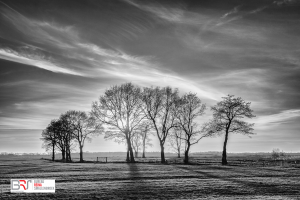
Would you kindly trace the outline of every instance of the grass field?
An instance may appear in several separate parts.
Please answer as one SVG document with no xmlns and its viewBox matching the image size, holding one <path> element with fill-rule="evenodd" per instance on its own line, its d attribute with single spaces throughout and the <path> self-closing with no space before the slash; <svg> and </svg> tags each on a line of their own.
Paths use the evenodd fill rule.
<svg viewBox="0 0 300 200">
<path fill-rule="evenodd" d="M 53 162 L 46 160 L 35 158 L 24 158 L 20 157 L 8 158 L 2 157 L 0 160 L 0 185 L 1 199 L 46 199 L 50 198 L 55 199 L 196 199 L 279 199 L 300 199 L 300 168 L 296 167 L 288 167 L 270 166 L 266 167 L 232 166 L 222 166 L 218 164 L 185 165 L 181 164 L 172 164 L 164 165 L 157 163 L 137 163 L 133 164 L 119 163 L 69 163 Z M 56 194 L 38 194 L 10 193 L 10 179 L 56 179 Z"/>
</svg>

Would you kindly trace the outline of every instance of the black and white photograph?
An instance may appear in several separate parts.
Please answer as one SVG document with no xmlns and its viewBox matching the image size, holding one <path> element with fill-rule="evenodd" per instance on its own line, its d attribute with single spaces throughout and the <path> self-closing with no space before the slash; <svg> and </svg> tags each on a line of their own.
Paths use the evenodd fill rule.
<svg viewBox="0 0 300 200">
<path fill-rule="evenodd" d="M 0 199 L 79 199 L 176 199 L 261 200 L 300 199 L 300 0 L 0 0 Z"/>
</svg>

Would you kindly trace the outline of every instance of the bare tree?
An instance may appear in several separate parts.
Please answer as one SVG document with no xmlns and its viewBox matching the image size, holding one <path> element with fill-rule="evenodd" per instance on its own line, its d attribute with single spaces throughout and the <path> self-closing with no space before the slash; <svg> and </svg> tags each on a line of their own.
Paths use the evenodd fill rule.
<svg viewBox="0 0 300 200">
<path fill-rule="evenodd" d="M 60 123 L 58 127 L 56 128 L 59 128 L 61 133 L 60 132 L 61 138 L 64 142 L 63 142 L 65 146 L 65 153 L 66 157 L 65 158 L 67 163 L 72 161 L 71 155 L 71 151 L 74 147 L 74 142 L 73 144 L 74 136 L 73 134 L 74 130 L 74 125 L 72 124 L 72 120 L 70 115 L 66 112 L 60 116 L 59 123 Z"/>
<path fill-rule="evenodd" d="M 254 134 L 253 129 L 254 124 L 249 123 L 239 120 L 245 117 L 250 118 L 256 117 L 255 116 L 250 108 L 251 102 L 246 102 L 240 97 L 235 98 L 234 95 L 228 95 L 227 97 L 223 97 L 222 101 L 218 102 L 216 106 L 210 107 L 213 112 L 213 120 L 206 124 L 206 128 L 208 132 L 219 135 L 225 132 L 225 139 L 223 147 L 222 160 L 222 165 L 227 165 L 227 154 L 226 150 L 229 133 L 238 133 L 250 136 Z"/>
<path fill-rule="evenodd" d="M 104 95 L 100 96 L 99 102 L 93 102 L 92 107 L 92 115 L 98 120 L 102 123 L 106 124 L 111 127 L 118 129 L 117 132 L 123 133 L 125 137 L 130 156 L 126 161 L 135 162 L 131 142 L 132 134 L 144 117 L 142 110 L 141 93 L 140 88 L 136 87 L 131 83 L 126 83 L 119 86 L 114 86 L 107 90 Z M 109 135 L 111 132 L 109 130 Z"/>
<path fill-rule="evenodd" d="M 168 140 L 169 146 L 171 149 L 177 153 L 177 157 L 180 158 L 181 156 L 181 151 L 182 153 L 185 149 L 185 147 L 183 145 L 185 144 L 185 140 L 183 139 L 185 136 L 185 135 L 182 130 L 183 129 L 178 128 L 174 128 L 170 135 L 169 136 Z"/>
<path fill-rule="evenodd" d="M 153 145 L 151 144 L 151 140 L 149 136 L 154 134 L 153 133 L 152 131 L 151 133 L 152 127 L 153 129 L 152 122 L 150 121 L 147 120 L 143 121 L 139 127 L 140 132 L 142 139 L 142 158 L 145 158 L 146 157 L 145 154 L 147 146 L 148 146 L 152 147 Z"/>
<path fill-rule="evenodd" d="M 80 154 L 80 162 L 84 162 L 83 157 L 83 149 L 85 141 L 91 141 L 91 136 L 98 136 L 103 130 L 103 128 L 101 124 L 97 124 L 95 118 L 88 116 L 85 112 L 81 111 L 77 111 L 71 110 L 72 111 L 68 111 L 65 115 L 67 115 L 69 120 L 72 125 L 73 136 L 75 140 L 77 140 L 79 146 Z"/>
<path fill-rule="evenodd" d="M 151 140 L 149 136 L 154 134 L 150 131 L 152 128 L 152 122 L 148 120 L 143 120 L 138 127 L 134 132 L 133 136 L 132 145 L 135 152 L 135 157 L 138 157 L 138 153 L 141 147 L 142 149 L 142 158 L 145 158 L 146 147 L 151 146 L 153 145 L 150 143 Z"/>
<path fill-rule="evenodd" d="M 170 130 L 175 126 L 175 103 L 178 96 L 178 91 L 176 88 L 174 91 L 169 87 L 165 87 L 161 89 L 158 87 L 154 88 L 144 88 L 143 95 L 144 108 L 144 112 L 148 120 L 150 120 L 153 124 L 154 130 L 155 130 L 160 143 L 161 151 L 161 163 L 165 163 L 165 159 L 164 148 L 165 143 Z"/>
<path fill-rule="evenodd" d="M 213 135 L 209 132 L 204 132 L 202 127 L 200 127 L 196 120 L 197 120 L 199 116 L 203 115 L 206 108 L 206 105 L 202 103 L 200 99 L 198 98 L 196 94 L 192 93 L 190 93 L 183 95 L 176 103 L 176 112 L 177 126 L 185 133 L 185 137 L 180 138 L 184 140 L 185 140 L 186 144 L 185 151 L 184 156 L 185 154 L 184 161 L 185 164 L 189 163 L 189 152 L 192 145 L 194 145 L 204 138 Z"/>
<path fill-rule="evenodd" d="M 44 131 L 42 137 L 49 133 L 53 134 L 55 137 L 53 138 L 51 135 L 52 139 L 56 139 L 55 140 L 55 143 L 53 140 L 53 142 L 57 148 L 58 149 L 61 151 L 62 156 L 62 160 L 66 160 L 66 150 L 67 146 L 66 141 L 67 135 L 64 129 L 63 122 L 61 119 L 56 119 L 58 120 L 52 120 L 50 124 L 48 126 L 45 132 Z M 50 138 L 44 138 L 47 139 L 49 141 Z M 49 137 L 48 135 L 47 137 Z"/>
<path fill-rule="evenodd" d="M 136 131 L 134 131 L 132 143 L 133 148 L 135 152 L 135 157 L 138 157 L 138 154 L 141 147 L 142 151 L 142 158 L 146 158 L 145 157 L 146 148 L 153 145 L 149 142 L 152 140 L 148 137 L 153 134 L 150 130 L 152 129 L 151 122 L 147 120 L 144 120 L 138 127 Z"/>
<path fill-rule="evenodd" d="M 52 120 L 51 122 L 51 126 L 52 130 L 55 134 L 56 139 L 56 143 L 55 143 L 57 148 L 61 151 L 62 156 L 62 160 L 65 160 L 65 155 L 66 149 L 65 140 L 63 138 L 64 133 L 61 128 L 61 122 L 58 118 L 58 120 Z"/>
<path fill-rule="evenodd" d="M 139 151 L 143 144 L 142 136 L 140 131 L 137 130 L 133 132 L 132 137 L 132 147 L 134 151 L 135 155 L 135 158 L 139 157 L 138 156 Z"/>
<path fill-rule="evenodd" d="M 53 127 L 54 123 L 55 125 L 55 120 L 53 120 L 47 127 L 46 129 L 42 131 L 42 136 L 41 140 L 43 141 L 43 145 L 46 149 L 47 150 L 51 149 L 52 151 L 52 161 L 56 160 L 55 159 L 55 148 L 57 141 L 56 135 L 54 130 Z"/>
</svg>

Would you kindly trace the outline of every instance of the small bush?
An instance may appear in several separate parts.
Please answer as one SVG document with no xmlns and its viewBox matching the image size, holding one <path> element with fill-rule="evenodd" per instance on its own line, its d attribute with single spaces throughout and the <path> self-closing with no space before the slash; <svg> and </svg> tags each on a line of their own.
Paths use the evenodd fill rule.
<svg viewBox="0 0 300 200">
<path fill-rule="evenodd" d="M 285 159 L 286 157 L 286 153 L 282 151 L 281 152 L 279 148 L 276 148 L 275 150 L 274 148 L 271 154 L 271 158 L 274 160 L 281 159 Z"/>
</svg>

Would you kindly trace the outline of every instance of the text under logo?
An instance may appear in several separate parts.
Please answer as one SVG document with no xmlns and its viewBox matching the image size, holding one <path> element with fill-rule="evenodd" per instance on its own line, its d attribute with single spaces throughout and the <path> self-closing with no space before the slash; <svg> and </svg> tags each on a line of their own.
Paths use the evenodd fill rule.
<svg viewBox="0 0 300 200">
<path fill-rule="evenodd" d="M 55 180 L 36 179 L 11 179 L 11 193 L 19 192 L 32 193 L 55 193 Z"/>
</svg>

